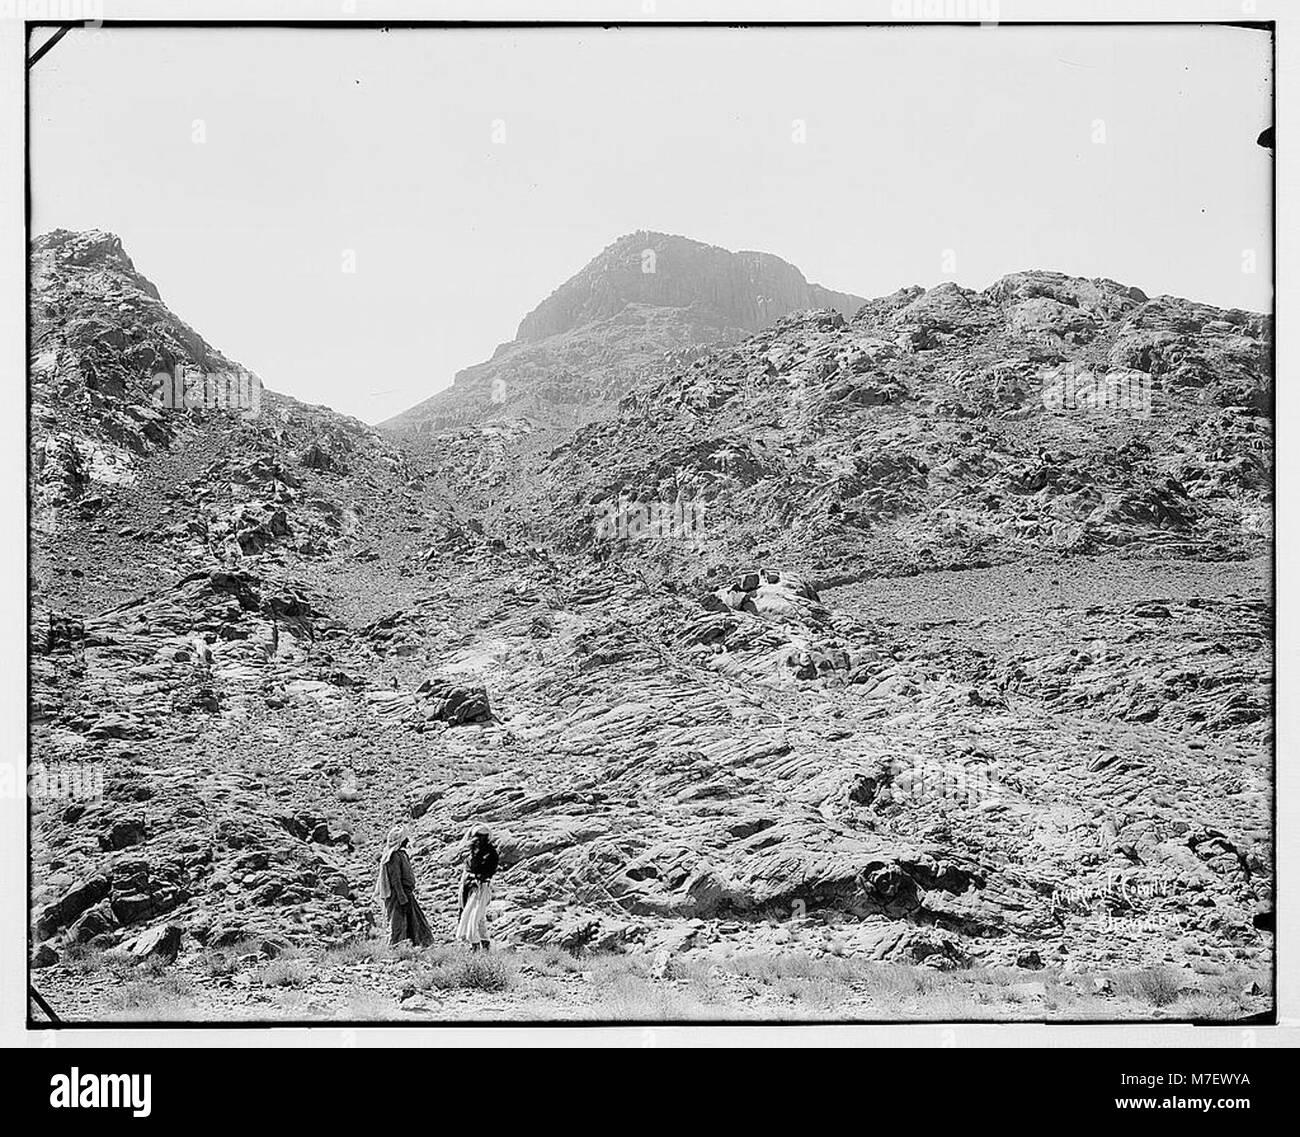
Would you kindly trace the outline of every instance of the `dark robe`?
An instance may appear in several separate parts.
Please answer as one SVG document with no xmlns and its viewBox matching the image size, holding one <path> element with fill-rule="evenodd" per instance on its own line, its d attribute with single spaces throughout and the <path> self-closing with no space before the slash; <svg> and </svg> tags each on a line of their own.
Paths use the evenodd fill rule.
<svg viewBox="0 0 1300 1137">
<path fill-rule="evenodd" d="M 433 942 L 432 930 L 415 896 L 415 881 L 409 858 L 405 849 L 398 849 L 386 863 L 385 870 L 390 892 L 383 900 L 389 924 L 389 944 L 394 945 L 408 940 L 419 946 L 424 946 Z"/>
</svg>

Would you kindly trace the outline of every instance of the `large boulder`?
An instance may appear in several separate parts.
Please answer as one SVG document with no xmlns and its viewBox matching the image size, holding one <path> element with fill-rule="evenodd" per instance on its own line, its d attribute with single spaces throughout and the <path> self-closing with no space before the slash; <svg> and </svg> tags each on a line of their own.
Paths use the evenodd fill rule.
<svg viewBox="0 0 1300 1137">
<path fill-rule="evenodd" d="M 1076 278 L 1057 272 L 1035 270 L 1010 274 L 1001 278 L 986 289 L 984 295 L 993 302 L 1011 306 L 1013 312 L 1032 300 L 1047 299 L 1063 307 L 1077 310 L 1095 319 L 1108 320 L 1120 318 L 1147 301 L 1147 296 L 1138 288 L 1125 286 L 1107 278 Z"/>
<path fill-rule="evenodd" d="M 116 851 L 145 842 L 147 835 L 147 829 L 144 821 L 136 816 L 113 820 L 99 837 L 100 848 L 105 851 Z"/>
<path fill-rule="evenodd" d="M 137 960 L 152 958 L 169 961 L 174 960 L 178 954 L 183 934 L 181 927 L 168 923 L 148 930 L 134 937 L 122 945 L 127 954 Z"/>
<path fill-rule="evenodd" d="M 892 320 L 899 328 L 918 329 L 923 333 L 950 333 L 989 325 L 993 319 L 987 300 L 978 293 L 961 287 L 953 282 L 945 282 L 930 289 L 894 313 Z"/>
<path fill-rule="evenodd" d="M 778 618 L 806 613 L 814 606 L 820 607 L 820 599 L 815 589 L 802 578 L 790 573 L 774 569 L 761 569 L 743 574 L 712 595 L 728 608 Z M 706 607 L 716 607 L 711 601 Z"/>
<path fill-rule="evenodd" d="M 416 690 L 416 716 L 425 721 L 440 721 L 453 725 L 490 720 L 492 714 L 486 688 L 455 683 L 445 679 L 430 677 Z"/>
<path fill-rule="evenodd" d="M 190 898 L 190 892 L 185 886 L 183 870 L 171 863 L 152 864 L 144 860 L 120 861 L 115 868 L 112 887 L 111 904 L 113 914 L 120 923 L 126 925 L 153 919 L 170 911 Z"/>
</svg>

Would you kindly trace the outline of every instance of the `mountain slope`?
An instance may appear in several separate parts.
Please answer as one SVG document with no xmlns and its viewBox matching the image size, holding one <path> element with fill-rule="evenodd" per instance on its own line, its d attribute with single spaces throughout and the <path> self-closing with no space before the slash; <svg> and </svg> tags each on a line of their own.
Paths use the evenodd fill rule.
<svg viewBox="0 0 1300 1137">
<path fill-rule="evenodd" d="M 33 241 L 31 391 L 33 572 L 39 591 L 57 605 L 73 603 L 91 610 L 157 585 L 160 571 L 178 577 L 205 566 L 238 568 L 249 556 L 323 558 L 336 549 L 360 550 L 399 526 L 406 473 L 403 453 L 354 419 L 264 389 L 257 378 L 213 348 L 166 307 L 152 283 L 138 273 L 115 236 L 101 232 L 75 233 L 60 230 Z"/>
<path fill-rule="evenodd" d="M 656 960 L 791 959 L 817 977 L 839 956 L 932 969 L 1018 967 L 1064 987 L 1132 969 L 1177 969 L 1177 1011 L 1217 1018 L 1267 1009 L 1265 989 L 1210 1008 L 1195 1002 L 1202 983 L 1271 964 L 1270 326 L 1266 319 L 1046 273 L 1018 274 L 979 294 L 948 286 L 865 302 L 851 319 L 827 310 L 788 316 L 736 342 L 673 363 L 598 421 L 544 449 L 527 423 L 500 421 L 397 442 L 340 415 L 262 391 L 259 409 L 154 406 L 149 371 L 164 357 L 216 374 L 236 368 L 174 317 L 107 234 L 58 234 L 34 243 L 31 696 L 33 942 L 43 995 L 94 1020 L 130 1013 L 129 991 L 93 954 L 168 950 L 172 978 L 191 982 L 202 1013 L 299 1018 L 344 1013 L 353 984 L 384 985 L 391 1015 L 468 1013 L 446 993 L 415 1010 L 403 961 L 310 964 L 310 953 L 367 939 L 379 913 L 371 895 L 375 859 L 391 824 L 408 821 L 422 899 L 441 938 L 455 925 L 456 846 L 470 820 L 488 823 L 503 849 L 492 922 L 497 940 Z M 1121 371 L 1137 404 L 1091 406 L 1065 364 Z M 684 535 L 641 524 L 636 506 L 703 501 L 702 526 Z M 303 953 L 301 989 L 278 991 L 261 964 L 286 948 Z M 908 1007 L 864 988 L 874 1018 L 907 1017 Z M 601 526 L 620 499 L 632 506 L 636 528 Z M 1034 1017 L 1052 1012 L 1031 990 Z"/>
<path fill-rule="evenodd" d="M 1035 272 L 1013 274 L 979 294 L 950 285 L 910 290 L 865 304 L 850 321 L 833 310 L 791 315 L 742 342 L 667 364 L 660 376 L 626 395 L 611 418 L 587 426 L 520 471 L 507 456 L 454 486 L 494 531 L 604 558 L 674 559 L 672 574 L 721 581 L 759 559 L 783 565 L 820 582 L 1119 549 L 1216 559 L 1259 555 L 1271 539 L 1272 337 L 1265 318 L 1167 297 L 1152 298 L 1114 283 Z M 704 517 L 704 531 L 688 541 L 601 533 L 599 519 L 610 511 L 671 511 L 685 501 Z M 467 464 L 463 452 L 500 453 L 500 439 L 464 432 L 440 443 L 451 473 Z"/>
</svg>

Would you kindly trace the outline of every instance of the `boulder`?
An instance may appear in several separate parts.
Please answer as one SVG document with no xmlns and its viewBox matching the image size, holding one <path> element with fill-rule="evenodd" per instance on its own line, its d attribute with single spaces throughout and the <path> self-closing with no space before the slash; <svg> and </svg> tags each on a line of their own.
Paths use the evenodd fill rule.
<svg viewBox="0 0 1300 1137">
<path fill-rule="evenodd" d="M 820 604 L 820 598 L 815 589 L 802 578 L 792 573 L 774 569 L 761 569 L 742 574 L 729 584 L 704 599 L 704 606 L 711 610 L 740 609 L 757 614 L 781 615 L 791 613 L 800 607 L 799 601 L 806 601 L 812 604 Z"/>
<path fill-rule="evenodd" d="M 1086 342 L 1095 336 L 1101 325 L 1088 313 L 1046 297 L 1036 297 L 1016 305 L 1010 312 L 1010 325 L 1013 331 L 1020 334 L 1048 334 L 1080 343 Z"/>
<path fill-rule="evenodd" d="M 87 737 L 94 739 L 142 739 L 150 737 L 153 733 L 152 728 L 133 715 L 122 713 L 110 713 L 96 720 L 87 731 Z"/>
<path fill-rule="evenodd" d="M 979 293 L 961 287 L 953 282 L 945 282 L 930 289 L 897 311 L 892 318 L 894 324 L 906 330 L 911 330 L 927 337 L 935 332 L 950 333 L 989 324 L 992 319 L 992 312 L 986 299 Z"/>
<path fill-rule="evenodd" d="M 67 934 L 68 941 L 79 943 L 90 943 L 104 936 L 108 936 L 118 928 L 118 921 L 108 900 L 104 900 L 89 909 L 70 925 Z"/>
<path fill-rule="evenodd" d="M 1024 948 L 1018 952 L 1015 962 L 1017 967 L 1029 970 L 1041 970 L 1044 966 L 1040 953 L 1034 948 Z"/>
<path fill-rule="evenodd" d="M 439 721 L 454 725 L 485 721 L 491 719 L 491 710 L 486 688 L 459 684 L 431 676 L 416 691 L 416 716 L 425 721 Z"/>
<path fill-rule="evenodd" d="M 153 958 L 169 961 L 176 959 L 182 941 L 183 931 L 178 925 L 167 923 L 151 929 L 140 934 L 122 945 L 127 954 L 137 960 Z"/>
</svg>

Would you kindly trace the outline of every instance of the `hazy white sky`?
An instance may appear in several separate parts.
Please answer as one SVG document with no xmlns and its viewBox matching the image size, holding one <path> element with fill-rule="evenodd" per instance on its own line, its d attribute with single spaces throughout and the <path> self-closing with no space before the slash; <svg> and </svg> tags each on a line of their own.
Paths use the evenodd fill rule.
<svg viewBox="0 0 1300 1137">
<path fill-rule="evenodd" d="M 427 396 L 511 337 L 521 316 L 620 234 L 645 228 L 782 256 L 823 285 L 870 296 L 947 279 L 980 288 L 1007 272 L 1034 267 L 1100 277 L 1228 306 L 1270 311 L 1271 156 L 1254 141 L 1270 120 L 1270 44 L 1264 32 L 1211 28 L 1021 28 L 964 29 L 278 30 L 75 29 L 34 69 L 31 88 L 32 228 L 111 229 L 172 308 L 224 353 L 256 370 L 270 387 L 378 422 Z M 1256 272 L 1242 271 L 1245 250 L 1256 251 Z"/>
</svg>

